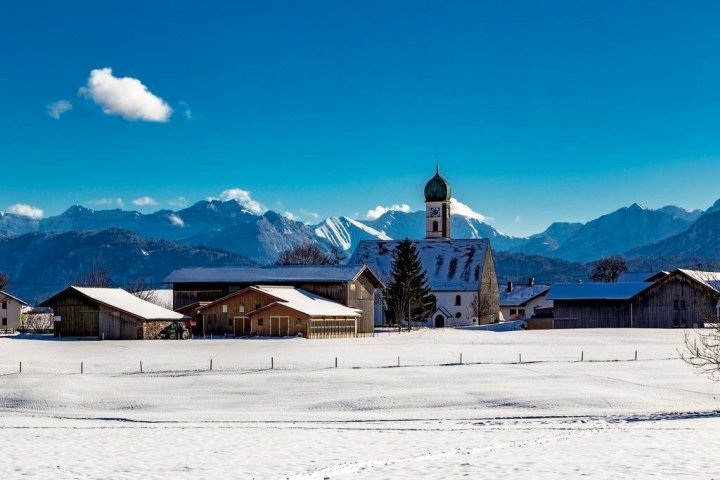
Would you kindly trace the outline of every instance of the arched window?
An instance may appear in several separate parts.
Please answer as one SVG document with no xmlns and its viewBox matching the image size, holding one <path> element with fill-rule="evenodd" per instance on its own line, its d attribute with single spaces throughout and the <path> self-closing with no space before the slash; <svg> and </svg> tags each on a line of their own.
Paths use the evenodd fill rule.
<svg viewBox="0 0 720 480">
<path fill-rule="evenodd" d="M 439 224 L 438 226 L 438 221 L 433 221 L 433 226 L 432 231 L 434 232 L 438 232 Z"/>
<path fill-rule="evenodd" d="M 460 295 L 456 295 L 455 300 L 455 304 L 456 306 L 460 306 L 461 304 L 461 297 Z"/>
</svg>

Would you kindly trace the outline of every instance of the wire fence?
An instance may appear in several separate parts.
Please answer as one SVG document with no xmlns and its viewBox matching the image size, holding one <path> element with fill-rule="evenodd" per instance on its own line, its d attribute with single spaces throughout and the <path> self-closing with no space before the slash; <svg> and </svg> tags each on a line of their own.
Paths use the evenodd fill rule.
<svg viewBox="0 0 720 480">
<path fill-rule="evenodd" d="M 512 358 L 494 359 L 482 358 L 473 352 L 462 352 L 443 358 L 424 359 L 411 355 L 385 355 L 381 358 L 359 360 L 355 357 L 338 356 L 323 358 L 271 357 L 240 360 L 209 357 L 204 360 L 198 358 L 183 360 L 121 360 L 114 362 L 104 359 L 74 361 L 60 360 L 51 363 L 36 359 L 25 360 L 16 362 L 0 361 L 0 376 L 21 375 L 117 375 L 180 376 L 218 373 L 241 374 L 276 371 L 281 372 L 311 372 L 327 370 L 354 370 L 447 367 L 549 364 L 637 363 L 678 360 L 680 355 L 666 356 L 659 355 L 644 356 L 637 350 L 614 356 L 597 356 L 580 349 L 573 355 L 554 356 L 539 354 L 526 354 L 519 352 Z"/>
</svg>

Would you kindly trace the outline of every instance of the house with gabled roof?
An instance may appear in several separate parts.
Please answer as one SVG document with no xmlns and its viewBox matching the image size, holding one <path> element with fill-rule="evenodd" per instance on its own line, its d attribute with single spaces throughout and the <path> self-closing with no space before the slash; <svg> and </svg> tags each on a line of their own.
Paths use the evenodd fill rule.
<svg viewBox="0 0 720 480">
<path fill-rule="evenodd" d="M 90 337 L 108 340 L 113 339 L 156 339 L 161 331 L 175 323 L 188 321 L 189 317 L 146 301 L 120 288 L 106 288 L 70 286 L 41 303 L 40 306 L 52 308 L 55 316 L 54 336 L 71 337 Z"/>
<path fill-rule="evenodd" d="M 507 282 L 506 286 L 500 293 L 500 309 L 501 315 L 504 320 L 520 320 L 532 317 L 536 308 L 551 308 L 554 303 L 546 298 L 551 286 L 544 284 L 536 284 L 533 278 L 529 278 L 526 284 L 517 284 L 513 282 Z"/>
<path fill-rule="evenodd" d="M 19 329 L 22 323 L 21 318 L 22 308 L 28 306 L 26 302 L 15 296 L 5 291 L 0 291 L 0 332 L 5 333 L 10 333 Z"/>
<path fill-rule="evenodd" d="M 186 268 L 176 270 L 165 278 L 164 283 L 172 284 L 174 309 L 178 311 L 196 302 L 213 302 L 230 294 L 252 286 L 260 285 L 269 286 L 291 286 L 362 312 L 357 321 L 358 335 L 370 335 L 374 334 L 375 296 L 376 290 L 383 288 L 384 284 L 371 268 L 363 264 L 348 264 L 346 265 L 314 265 L 251 267 Z M 191 312 L 196 325 L 196 334 L 202 334 L 199 321 Z"/>
<path fill-rule="evenodd" d="M 298 288 L 287 286 L 267 286 L 259 285 L 244 288 L 198 308 L 197 322 L 202 325 L 203 333 L 208 334 L 232 336 L 243 335 L 256 335 L 273 337 L 300 336 L 309 338 L 350 337 L 358 336 L 358 321 L 363 313 L 359 310 L 353 309 Z"/>
</svg>

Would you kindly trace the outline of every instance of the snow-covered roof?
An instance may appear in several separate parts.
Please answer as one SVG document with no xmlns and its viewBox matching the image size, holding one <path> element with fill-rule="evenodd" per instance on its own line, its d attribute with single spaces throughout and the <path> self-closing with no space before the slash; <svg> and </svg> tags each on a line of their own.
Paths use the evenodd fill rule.
<svg viewBox="0 0 720 480">
<path fill-rule="evenodd" d="M 167 320 L 178 321 L 186 318 L 184 315 L 162 307 L 141 299 L 134 295 L 120 288 L 107 288 L 71 286 L 42 303 L 42 305 L 47 305 L 55 298 L 65 293 L 69 290 L 73 290 L 90 299 L 96 302 L 104 305 L 127 313 L 144 320 Z"/>
<path fill-rule="evenodd" d="M 655 272 L 627 272 L 621 273 L 617 279 L 616 283 L 635 283 L 655 281 L 659 278 L 668 274 L 668 272 L 662 271 L 657 271 Z"/>
<path fill-rule="evenodd" d="M 288 286 L 278 286 L 256 285 L 232 293 L 222 298 L 201 306 L 200 310 L 219 304 L 226 302 L 230 298 L 243 294 L 248 291 L 252 290 L 259 291 L 278 300 L 270 305 L 280 304 L 306 314 L 312 317 L 331 317 L 335 316 L 348 317 L 358 317 L 361 315 L 359 310 L 353 309 L 327 299 L 304 290 Z M 267 305 L 257 310 L 262 310 L 270 306 Z"/>
<path fill-rule="evenodd" d="M 5 297 L 16 301 L 23 305 L 29 305 L 28 303 L 22 300 L 21 299 L 10 294 L 5 291 L 0 291 L 0 297 Z"/>
<path fill-rule="evenodd" d="M 175 270 L 164 279 L 163 283 L 244 283 L 261 284 L 307 282 L 346 282 L 355 281 L 364 271 L 369 271 L 371 277 L 380 282 L 376 275 L 363 264 L 349 264 L 347 265 L 318 265 L 251 267 L 223 267 L 201 268 L 186 268 Z"/>
<path fill-rule="evenodd" d="M 718 292 L 720 292 L 720 272 L 711 272 L 694 270 L 684 269 L 676 269 L 678 271 L 703 284 L 709 287 Z"/>
<path fill-rule="evenodd" d="M 485 260 L 489 244 L 488 239 L 454 239 L 452 240 L 417 240 L 413 242 L 418 251 L 421 262 L 426 272 L 431 290 L 436 291 L 476 291 L 483 273 Z M 390 279 L 390 274 L 393 255 L 395 249 L 400 241 L 384 241 L 360 241 L 357 248 L 350 261 L 354 263 L 366 263 L 386 284 Z"/>
<path fill-rule="evenodd" d="M 628 282 L 624 283 L 591 283 L 553 284 L 546 298 L 550 300 L 628 300 L 653 285 L 651 282 Z"/>
<path fill-rule="evenodd" d="M 510 307 L 526 305 L 526 303 L 550 290 L 551 286 L 549 285 L 535 284 L 537 285 L 514 285 L 511 292 L 509 292 L 505 289 L 501 290 L 500 295 L 500 306 L 502 307 L 506 306 Z"/>
<path fill-rule="evenodd" d="M 324 298 L 301 289 L 291 287 L 275 286 L 256 286 L 252 288 L 279 299 L 279 303 L 295 310 L 313 317 L 321 316 L 326 317 L 340 316 L 345 317 L 360 317 L 360 311 L 347 307 L 341 304 Z"/>
</svg>

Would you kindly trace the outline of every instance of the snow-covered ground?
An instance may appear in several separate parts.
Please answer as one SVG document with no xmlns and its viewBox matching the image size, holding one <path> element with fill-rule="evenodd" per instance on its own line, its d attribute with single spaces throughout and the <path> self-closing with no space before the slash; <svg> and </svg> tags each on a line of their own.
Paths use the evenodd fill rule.
<svg viewBox="0 0 720 480">
<path fill-rule="evenodd" d="M 15 338 L 0 338 L 0 439 L 3 445 L 0 478 L 404 478 L 547 478 L 588 476 L 592 478 L 720 478 L 720 385 L 696 374 L 676 357 L 684 332 L 668 330 L 586 330 L 493 332 L 474 330 L 429 330 L 407 334 L 387 333 L 375 338 L 325 340 L 281 339 L 108 342 Z"/>
</svg>

